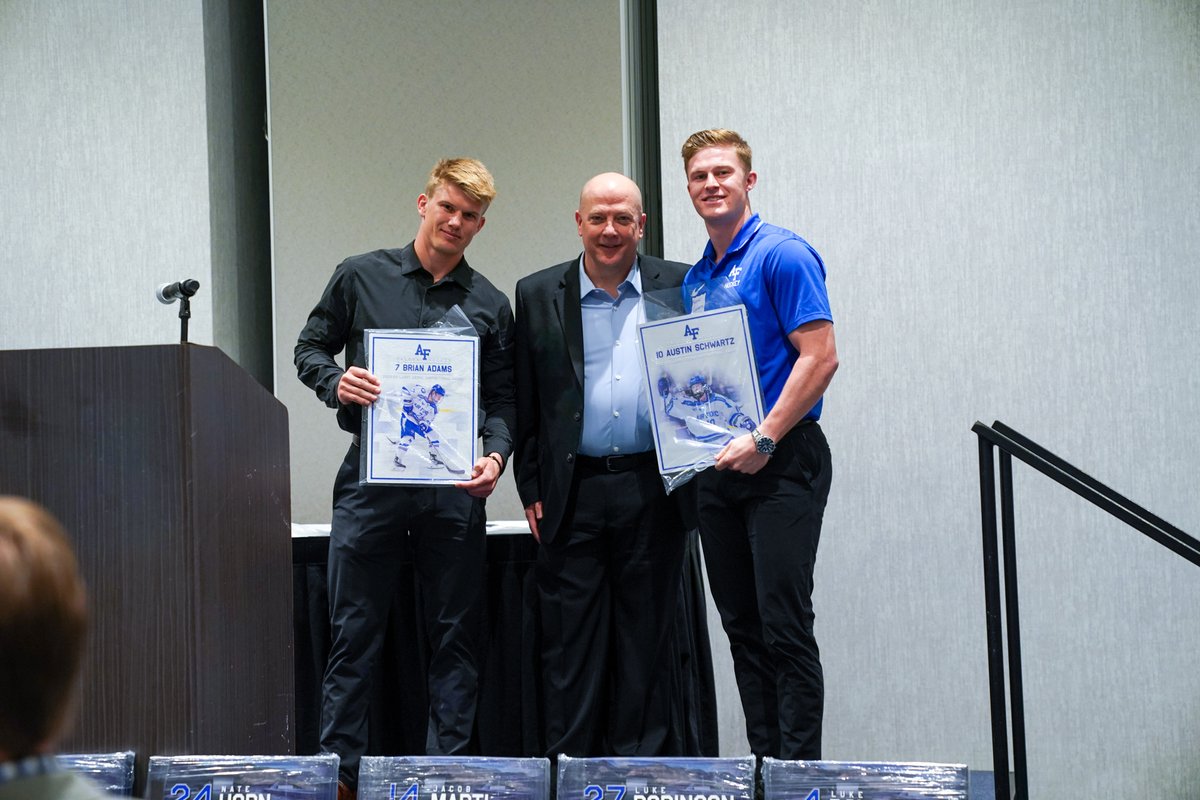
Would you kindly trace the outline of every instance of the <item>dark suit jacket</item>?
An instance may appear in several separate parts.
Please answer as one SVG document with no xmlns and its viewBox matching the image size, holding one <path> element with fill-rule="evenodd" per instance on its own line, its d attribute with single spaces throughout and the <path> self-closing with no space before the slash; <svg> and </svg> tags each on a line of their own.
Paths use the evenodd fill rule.
<svg viewBox="0 0 1200 800">
<path fill-rule="evenodd" d="M 582 432 L 584 365 L 579 263 L 579 257 L 525 277 L 516 285 L 516 351 L 517 421 L 514 454 L 516 483 L 523 506 L 542 500 L 543 516 L 540 526 L 542 543 L 551 541 L 560 526 L 569 497 L 574 466 Z M 681 285 L 689 265 L 641 255 L 639 259 L 643 294 Z"/>
</svg>

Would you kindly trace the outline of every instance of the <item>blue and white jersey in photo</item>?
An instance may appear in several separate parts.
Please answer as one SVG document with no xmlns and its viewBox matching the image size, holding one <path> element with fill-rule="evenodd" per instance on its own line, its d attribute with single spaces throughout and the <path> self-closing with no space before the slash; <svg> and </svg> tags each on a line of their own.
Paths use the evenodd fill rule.
<svg viewBox="0 0 1200 800">
<path fill-rule="evenodd" d="M 402 386 L 402 414 L 405 421 L 410 422 L 423 434 L 428 433 L 432 426 L 438 410 L 437 404 L 429 399 L 429 391 L 423 385 Z"/>
<path fill-rule="evenodd" d="M 696 398 L 683 389 L 673 389 L 664 398 L 664 411 L 669 416 L 683 421 L 692 437 L 703 442 L 715 442 L 727 440 L 755 427 L 756 422 L 741 411 L 741 407 L 726 396 L 709 391 L 703 399 Z"/>
</svg>

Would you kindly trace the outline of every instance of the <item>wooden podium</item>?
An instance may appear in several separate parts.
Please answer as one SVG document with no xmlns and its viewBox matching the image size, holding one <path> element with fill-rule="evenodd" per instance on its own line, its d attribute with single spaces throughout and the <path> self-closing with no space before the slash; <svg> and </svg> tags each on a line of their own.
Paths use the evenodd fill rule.
<svg viewBox="0 0 1200 800">
<path fill-rule="evenodd" d="M 76 725 L 59 749 L 74 752 L 137 752 L 136 796 L 142 795 L 149 756 L 188 754 L 291 754 L 294 748 L 290 499 L 287 415 L 282 404 L 218 349 L 190 344 L 161 346 L 0 351 L 0 493 L 26 496 L 44 505 L 62 521 L 75 543 L 92 604 L 91 638 L 83 672 Z"/>
</svg>

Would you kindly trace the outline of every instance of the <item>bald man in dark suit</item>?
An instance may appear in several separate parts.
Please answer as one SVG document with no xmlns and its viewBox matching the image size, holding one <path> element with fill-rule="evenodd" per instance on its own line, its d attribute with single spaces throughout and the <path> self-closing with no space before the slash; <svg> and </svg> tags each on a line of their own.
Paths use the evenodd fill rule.
<svg viewBox="0 0 1200 800">
<path fill-rule="evenodd" d="M 516 287 L 516 360 L 518 420 L 514 455 L 517 485 L 532 533 L 540 541 L 537 571 L 544 646 L 542 656 L 547 755 L 681 755 L 683 737 L 671 699 L 671 634 L 677 611 L 685 535 L 678 492 L 667 497 L 658 470 L 636 325 L 646 320 L 642 300 L 647 293 L 679 287 L 689 266 L 637 254 L 646 219 L 638 186 L 623 175 L 607 172 L 591 179 L 583 188 L 575 218 L 585 251 L 578 257 L 523 278 Z"/>
</svg>

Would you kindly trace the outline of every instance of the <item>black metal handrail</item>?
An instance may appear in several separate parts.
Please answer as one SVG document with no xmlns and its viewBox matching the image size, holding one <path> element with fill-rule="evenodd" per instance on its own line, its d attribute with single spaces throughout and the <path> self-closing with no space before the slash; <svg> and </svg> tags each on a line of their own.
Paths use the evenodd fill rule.
<svg viewBox="0 0 1200 800">
<path fill-rule="evenodd" d="M 1028 794 L 1013 503 L 1012 464 L 1013 456 L 1194 564 L 1200 567 L 1200 541 L 1150 512 L 998 420 L 989 426 L 977 421 L 972 428 L 979 441 L 981 503 L 993 756 L 996 797 L 1028 800 Z M 1015 794 L 1009 786 L 1008 746 L 1010 733 L 1006 708 L 1006 688 L 1012 717 L 1013 769 Z M 996 450 L 999 454 L 1000 490 L 1000 531 L 997 531 Z M 1007 687 L 1003 646 L 1008 642 Z M 1004 582 L 1002 587 L 1000 579 L 1001 551 L 1003 555 Z"/>
</svg>

